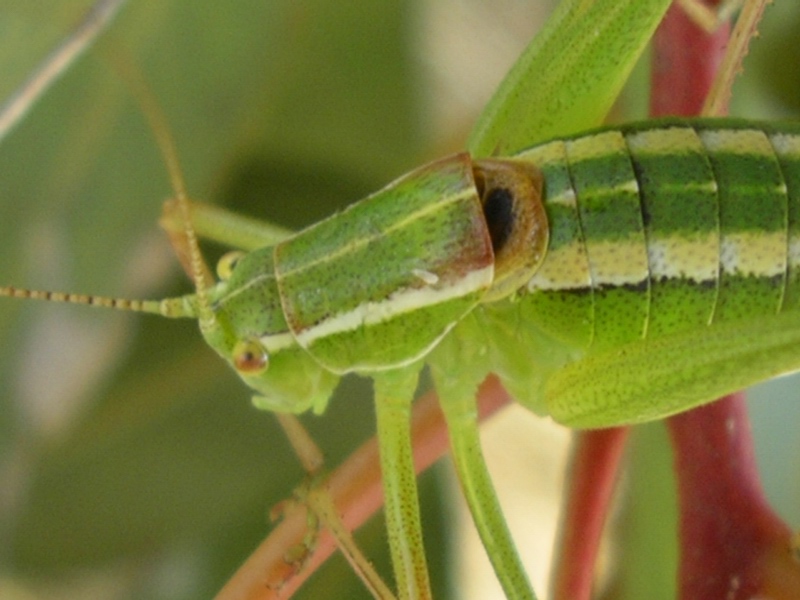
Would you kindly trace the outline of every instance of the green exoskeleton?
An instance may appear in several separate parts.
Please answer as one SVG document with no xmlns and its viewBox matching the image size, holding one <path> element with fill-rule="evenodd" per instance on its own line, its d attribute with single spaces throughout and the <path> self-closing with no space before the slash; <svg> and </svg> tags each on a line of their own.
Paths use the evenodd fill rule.
<svg viewBox="0 0 800 600">
<path fill-rule="evenodd" d="M 221 281 L 198 296 L 122 305 L 172 317 L 200 318 L 202 335 L 256 393 L 254 404 L 269 411 L 322 412 L 340 376 L 351 371 L 375 378 L 380 401 L 406 405 L 422 364 L 429 364 L 451 426 L 451 436 L 467 497 L 481 510 L 481 487 L 474 488 L 475 440 L 461 435 L 471 419 L 470 398 L 487 373 L 496 373 L 518 401 L 565 424 L 578 427 L 632 423 L 666 416 L 797 367 L 800 221 L 800 126 L 763 124 L 731 120 L 671 120 L 640 123 L 547 142 L 510 159 L 473 161 L 465 153 L 422 167 L 348 209 L 269 248 L 224 257 L 220 267 Z M 119 301 L 44 294 L 45 298 L 117 306 Z M 3 295 L 38 298 L 38 294 L 3 287 Z M 699 357 L 684 354 L 687 341 L 700 350 Z M 381 427 L 398 427 L 393 413 Z"/>
<path fill-rule="evenodd" d="M 458 262 L 459 276 L 426 262 L 412 262 L 399 274 L 366 270 L 357 253 L 401 253 L 428 223 L 410 218 L 424 209 L 402 211 L 397 220 L 381 224 L 389 235 L 373 238 L 374 220 L 349 220 L 385 201 L 394 203 L 397 191 L 426 182 L 431 168 L 418 171 L 354 208 L 298 235 L 271 251 L 250 254 L 240 260 L 229 279 L 211 293 L 212 305 L 224 306 L 226 297 L 256 292 L 277 306 L 272 314 L 249 311 L 265 325 L 233 321 L 241 311 L 224 312 L 233 329 L 220 353 L 233 363 L 242 362 L 245 380 L 275 403 L 282 400 L 280 372 L 271 380 L 269 370 L 281 360 L 303 360 L 306 381 L 317 382 L 348 366 L 326 363 L 325 342 L 336 337 L 357 371 L 373 376 L 380 391 L 382 371 L 393 365 L 401 373 L 420 367 L 404 357 L 424 358 L 430 367 L 449 421 L 455 459 L 473 509 L 487 519 L 477 481 L 475 440 L 462 433 L 471 416 L 469 399 L 484 376 L 494 371 L 517 399 L 534 410 L 572 426 L 618 425 L 664 416 L 797 367 L 797 258 L 792 256 L 799 204 L 797 194 L 800 129 L 731 121 L 645 123 L 547 143 L 516 156 L 516 183 L 455 186 L 449 194 L 438 194 L 424 208 L 430 219 L 461 201 L 474 207 L 452 231 L 468 230 L 471 240 L 502 253 L 505 237 L 527 240 L 519 249 L 531 253 L 498 282 L 505 293 L 494 292 L 492 276 L 473 284 L 474 275 L 488 269 L 483 261 Z M 301 287 L 309 293 L 306 306 L 284 291 L 285 273 L 299 278 L 326 265 L 359 294 L 334 299 L 322 288 Z M 549 224 L 549 245 L 542 261 L 538 246 L 547 236 L 541 218 L 525 219 L 517 205 L 543 202 Z M 415 338 L 413 350 L 402 322 L 424 318 L 426 335 Z M 292 255 L 292 245 L 318 244 L 318 252 L 305 247 L 304 259 L 284 268 L 280 257 Z M 327 242 L 336 230 L 358 233 L 333 247 Z M 386 278 L 404 277 L 407 284 L 380 293 Z M 433 319 L 454 305 L 458 306 L 441 325 Z M 261 373 L 255 381 L 249 373 L 255 355 Z M 451 176 L 447 163 L 437 163 L 445 182 Z M 496 545 L 492 559 L 511 561 Z M 292 318 L 321 305 L 313 318 Z M 700 358 L 685 353 L 686 342 L 698 349 Z M 428 350 L 449 327 L 453 330 L 427 354 Z M 542 169 L 541 188 L 530 168 Z M 695 216 L 691 228 L 684 225 L 687 212 Z M 753 171 L 761 173 L 758 186 L 751 184 Z M 404 350 L 397 358 L 387 354 L 399 346 Z M 481 220 L 480 198 L 488 198 L 482 209 L 487 222 Z M 353 269 L 336 269 L 339 260 Z"/>
<path fill-rule="evenodd" d="M 481 456 L 474 405 L 476 387 L 490 373 L 496 373 L 516 399 L 532 410 L 574 427 L 603 427 L 662 418 L 759 381 L 800 367 L 800 314 L 800 127 L 731 120 L 652 121 L 558 137 L 542 125 L 532 140 L 547 140 L 505 158 L 479 158 L 488 152 L 477 142 L 475 156 L 462 153 L 415 170 L 346 210 L 273 245 L 224 257 L 218 268 L 219 281 L 207 283 L 186 198 L 179 192 L 175 213 L 187 238 L 185 248 L 196 289 L 191 295 L 157 301 L 132 301 L 1 288 L 0 295 L 77 302 L 197 319 L 206 342 L 233 367 L 255 394 L 256 407 L 279 412 L 323 411 L 341 376 L 352 372 L 374 379 L 389 539 L 401 598 L 430 598 L 408 431 L 409 408 L 421 369 L 428 364 L 448 422 L 454 458 L 466 498 L 508 597 L 534 597 L 500 512 Z M 558 14 L 567 24 L 605 31 L 601 39 L 614 40 L 614 27 L 604 30 L 593 17 L 581 22 L 575 3 Z M 669 2 L 651 0 L 646 27 L 654 27 Z M 635 2 L 619 3 L 626 19 L 636 20 Z M 633 57 L 644 42 L 639 40 L 626 50 Z M 603 97 L 614 98 L 615 86 L 609 83 Z M 614 56 L 615 46 L 610 41 L 603 55 Z M 614 72 L 608 79 L 624 80 L 624 73 Z M 608 102 L 595 109 L 602 116 Z"/>
<path fill-rule="evenodd" d="M 322 413 L 340 375 L 350 372 L 372 375 L 419 365 L 464 316 L 486 299 L 502 299 L 520 287 L 544 258 L 549 233 L 540 199 L 542 180 L 532 164 L 486 160 L 475 163 L 464 153 L 417 170 L 360 203 L 270 248 L 225 258 L 221 282 L 209 291 L 210 317 L 202 331 L 210 345 L 234 367 L 257 393 L 256 404 L 267 410 L 301 412 L 310 409 Z"/>
</svg>

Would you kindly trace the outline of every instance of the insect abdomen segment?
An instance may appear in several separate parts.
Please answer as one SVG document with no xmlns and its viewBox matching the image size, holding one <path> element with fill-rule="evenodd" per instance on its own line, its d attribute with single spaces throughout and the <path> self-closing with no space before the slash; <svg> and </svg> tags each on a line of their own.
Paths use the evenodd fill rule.
<svg viewBox="0 0 800 600">
<path fill-rule="evenodd" d="M 779 126 L 732 120 L 674 120 L 641 123 L 546 143 L 520 155 L 538 165 L 544 175 L 544 197 L 552 234 L 547 258 L 528 286 L 541 317 L 542 327 L 570 344 L 595 350 L 752 315 L 774 314 L 797 307 L 800 295 L 798 291 L 800 199 L 800 126 Z"/>
</svg>

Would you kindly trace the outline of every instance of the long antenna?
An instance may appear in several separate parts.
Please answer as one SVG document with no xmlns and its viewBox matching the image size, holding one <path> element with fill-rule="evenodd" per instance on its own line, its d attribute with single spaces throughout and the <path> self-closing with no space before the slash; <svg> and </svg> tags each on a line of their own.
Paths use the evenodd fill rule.
<svg viewBox="0 0 800 600">
<path fill-rule="evenodd" d="M 195 295 L 189 295 L 158 300 L 135 300 L 92 295 L 34 290 L 27 289 L 10 286 L 0 286 L 0 297 L 37 300 L 60 303 L 80 304 L 109 309 L 156 314 L 170 318 L 197 318 L 196 299 Z"/>
<path fill-rule="evenodd" d="M 188 252 L 189 273 L 195 287 L 196 307 L 196 315 L 199 319 L 201 330 L 207 331 L 215 327 L 216 322 L 209 304 L 207 292 L 210 277 L 197 240 L 197 236 L 191 221 L 190 206 L 174 140 L 171 135 L 167 121 L 160 106 L 138 70 L 130 61 L 117 60 L 117 65 L 141 106 L 153 133 L 166 165 L 180 216 L 183 222 L 183 231 Z"/>
<path fill-rule="evenodd" d="M 159 300 L 137 300 L 81 294 L 26 289 L 10 286 L 0 286 L 0 297 L 4 297 L 86 305 L 117 310 L 149 313 L 171 318 L 199 318 L 201 327 L 206 331 L 214 326 L 214 317 L 209 305 L 207 293 L 207 270 L 191 223 L 189 204 L 174 142 L 169 132 L 166 120 L 158 104 L 136 69 L 128 63 L 119 59 L 118 64 L 143 110 L 166 163 L 171 183 L 183 222 L 195 294 Z M 29 79 L 18 88 L 0 108 L 0 140 L 19 121 L 53 81 L 81 54 L 104 29 L 126 0 L 98 0 L 81 23 L 45 58 Z"/>
</svg>

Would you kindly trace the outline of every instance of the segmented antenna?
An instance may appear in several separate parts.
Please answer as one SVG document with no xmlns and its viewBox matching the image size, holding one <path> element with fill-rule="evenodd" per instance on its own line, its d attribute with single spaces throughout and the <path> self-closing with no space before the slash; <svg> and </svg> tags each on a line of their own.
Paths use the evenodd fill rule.
<svg viewBox="0 0 800 600">
<path fill-rule="evenodd" d="M 190 295 L 159 300 L 137 300 L 80 294 L 34 290 L 18 288 L 11 286 L 0 286 L 0 297 L 38 300 L 61 303 L 80 304 L 123 311 L 139 312 L 159 315 L 170 318 L 196 318 L 195 295 Z"/>
<path fill-rule="evenodd" d="M 117 65 L 124 74 L 147 119 L 165 162 L 183 223 L 188 251 L 191 274 L 196 294 L 158 300 L 136 300 L 81 294 L 35 290 L 0 285 L 0 297 L 21 298 L 63 303 L 80 304 L 118 310 L 156 314 L 171 318 L 199 318 L 201 328 L 206 331 L 214 326 L 214 317 L 209 305 L 207 293 L 207 271 L 191 221 L 189 204 L 174 142 L 160 107 L 137 70 L 130 63 L 117 58 Z M 70 65 L 74 59 L 96 38 L 126 0 L 99 0 L 82 23 L 52 52 L 44 59 L 32 77 L 0 107 L 0 138 L 19 122 L 27 110 L 43 93 L 50 83 Z"/>
<path fill-rule="evenodd" d="M 208 287 L 206 266 L 201 253 L 194 228 L 191 222 L 190 207 L 176 148 L 165 117 L 158 103 L 139 72 L 132 63 L 119 60 L 117 66 L 122 70 L 124 77 L 141 106 L 150 126 L 167 167 L 170 180 L 183 224 L 189 255 L 190 274 L 195 288 L 196 306 L 196 315 L 199 320 L 201 330 L 206 331 L 215 327 L 214 315 L 209 304 L 207 292 Z"/>
</svg>

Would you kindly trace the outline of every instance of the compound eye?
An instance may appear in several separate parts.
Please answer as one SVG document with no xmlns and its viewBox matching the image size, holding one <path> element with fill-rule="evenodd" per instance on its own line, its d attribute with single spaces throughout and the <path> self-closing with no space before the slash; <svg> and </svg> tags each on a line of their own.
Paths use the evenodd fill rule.
<svg viewBox="0 0 800 600">
<path fill-rule="evenodd" d="M 267 352 L 259 342 L 255 340 L 240 340 L 235 346 L 233 350 L 233 364 L 237 371 L 243 374 L 253 376 L 265 371 L 269 363 L 269 358 Z"/>
<path fill-rule="evenodd" d="M 216 269 L 218 277 L 223 281 L 227 281 L 231 276 L 234 269 L 239 260 L 246 254 L 240 251 L 231 251 L 222 256 L 218 262 Z"/>
</svg>

